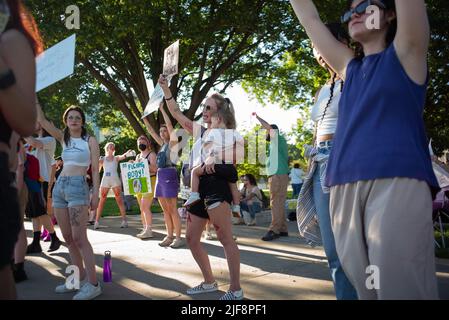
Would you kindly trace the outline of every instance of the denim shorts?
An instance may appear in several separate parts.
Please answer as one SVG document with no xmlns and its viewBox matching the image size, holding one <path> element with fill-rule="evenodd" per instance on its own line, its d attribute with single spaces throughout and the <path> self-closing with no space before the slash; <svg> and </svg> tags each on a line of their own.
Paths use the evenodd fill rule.
<svg viewBox="0 0 449 320">
<path fill-rule="evenodd" d="M 53 190 L 53 208 L 64 208 L 80 206 L 87 206 L 90 204 L 89 197 L 89 187 L 86 180 L 86 176 L 59 176 L 56 182 L 55 186 Z"/>
</svg>

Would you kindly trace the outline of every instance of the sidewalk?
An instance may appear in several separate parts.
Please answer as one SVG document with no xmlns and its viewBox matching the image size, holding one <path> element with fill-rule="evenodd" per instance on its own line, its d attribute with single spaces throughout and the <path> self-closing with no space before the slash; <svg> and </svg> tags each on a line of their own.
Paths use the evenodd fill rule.
<svg viewBox="0 0 449 320">
<path fill-rule="evenodd" d="M 135 237 L 141 226 L 138 216 L 129 216 L 129 229 L 119 229 L 120 218 L 108 217 L 101 220 L 102 229 L 96 230 L 88 227 L 88 236 L 95 251 L 98 277 L 102 280 L 103 251 L 110 250 L 112 254 L 113 283 L 103 283 L 104 294 L 96 299 L 102 300 L 113 299 L 133 299 L 216 300 L 229 288 L 229 277 L 222 247 L 217 240 L 204 241 L 205 247 L 209 254 L 213 271 L 219 284 L 219 292 L 190 296 L 185 294 L 187 289 L 198 284 L 202 281 L 201 273 L 187 247 L 178 249 L 163 248 L 158 245 L 165 235 L 162 214 L 153 214 L 154 239 L 142 240 Z M 259 239 L 266 231 L 268 223 L 251 227 L 243 225 L 233 227 L 241 257 L 241 283 L 246 299 L 257 300 L 310 300 L 335 299 L 331 279 L 322 247 L 312 248 L 299 238 L 296 222 L 288 222 L 290 236 L 281 238 L 271 242 L 264 242 Z M 64 272 L 69 260 L 67 248 L 63 246 L 56 252 L 48 253 L 49 243 L 41 242 L 43 253 L 27 256 L 25 266 L 29 279 L 17 285 L 19 299 L 47 299 L 52 300 L 71 299 L 73 294 L 54 294 L 54 287 L 64 282 L 65 276 Z M 439 260 L 437 266 L 441 299 L 449 299 L 449 260 Z M 32 226 L 30 222 L 25 222 L 29 244 L 32 238 Z M 60 231 L 57 226 L 57 234 L 61 237 Z"/>
</svg>

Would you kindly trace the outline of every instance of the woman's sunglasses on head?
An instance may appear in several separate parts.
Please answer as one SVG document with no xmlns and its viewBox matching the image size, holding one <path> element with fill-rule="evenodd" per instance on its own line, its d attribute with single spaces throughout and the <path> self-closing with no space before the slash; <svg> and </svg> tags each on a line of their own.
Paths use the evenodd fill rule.
<svg viewBox="0 0 449 320">
<path fill-rule="evenodd" d="M 386 7 L 381 1 L 365 0 L 359 4 L 354 8 L 352 8 L 346 12 L 345 12 L 341 18 L 341 23 L 346 24 L 344 23 L 348 23 L 351 19 L 353 14 L 356 13 L 360 15 L 364 14 L 369 6 L 374 5 L 382 9 L 386 9 Z"/>
</svg>

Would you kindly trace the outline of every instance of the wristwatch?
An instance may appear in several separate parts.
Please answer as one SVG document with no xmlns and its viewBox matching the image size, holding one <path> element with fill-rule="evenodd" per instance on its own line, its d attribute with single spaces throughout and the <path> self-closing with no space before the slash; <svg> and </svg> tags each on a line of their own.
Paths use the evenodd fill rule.
<svg viewBox="0 0 449 320">
<path fill-rule="evenodd" d="M 10 69 L 9 69 L 6 71 L 1 73 L 0 76 L 0 90 L 3 90 L 8 88 L 12 86 L 16 83 L 16 79 L 14 74 L 12 70 Z"/>
</svg>

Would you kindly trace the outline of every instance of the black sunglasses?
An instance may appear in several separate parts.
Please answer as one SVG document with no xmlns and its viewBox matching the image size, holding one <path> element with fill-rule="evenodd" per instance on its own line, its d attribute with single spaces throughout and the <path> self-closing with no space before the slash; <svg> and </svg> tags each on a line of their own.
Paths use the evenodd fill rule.
<svg viewBox="0 0 449 320">
<path fill-rule="evenodd" d="M 381 2 L 379 1 L 367 0 L 362 2 L 354 8 L 352 8 L 346 12 L 341 17 L 341 23 L 345 24 L 351 20 L 353 14 L 356 13 L 360 15 L 364 14 L 369 6 L 374 5 L 382 9 L 386 9 L 386 6 Z"/>
<path fill-rule="evenodd" d="M 212 110 L 212 107 L 208 105 L 203 105 L 203 110 L 210 111 Z"/>
</svg>

